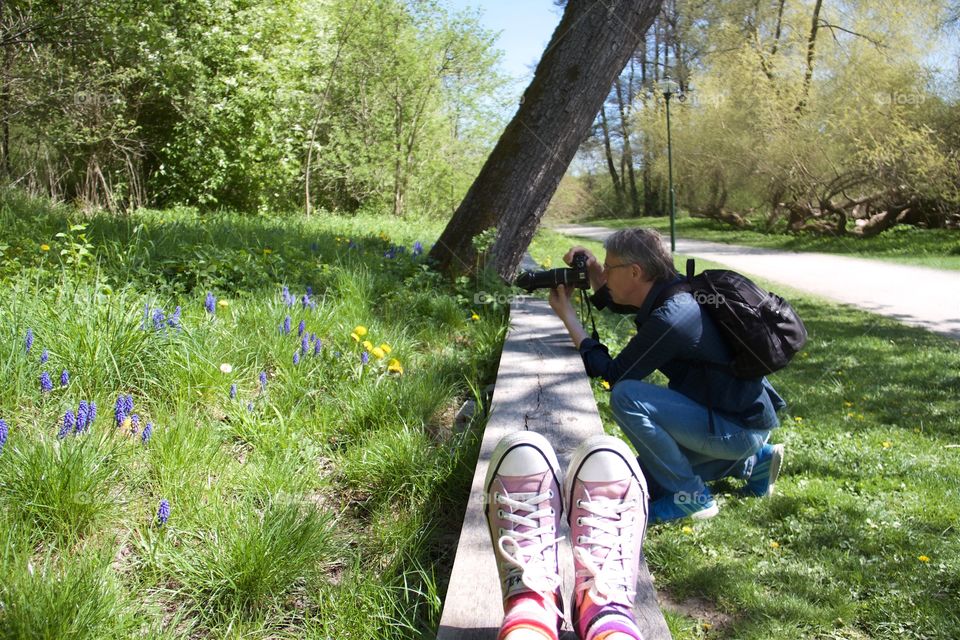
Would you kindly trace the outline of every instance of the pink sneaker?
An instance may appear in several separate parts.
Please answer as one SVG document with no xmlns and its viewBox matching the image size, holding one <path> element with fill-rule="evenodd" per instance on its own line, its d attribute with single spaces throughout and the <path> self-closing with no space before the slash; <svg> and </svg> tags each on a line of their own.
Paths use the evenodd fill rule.
<svg viewBox="0 0 960 640">
<path fill-rule="evenodd" d="M 634 603 L 638 569 L 647 520 L 648 493 L 645 481 L 633 454 L 624 442 L 611 436 L 593 436 L 578 447 L 572 456 L 565 485 L 565 497 L 570 525 L 576 572 L 574 592 L 574 624 L 580 638 L 588 640 L 616 630 L 637 638 L 641 637 L 632 612 Z"/>
<path fill-rule="evenodd" d="M 491 537 L 495 550 L 503 597 L 505 614 L 500 637 L 519 626 L 535 628 L 556 639 L 562 617 L 559 594 L 561 582 L 557 559 L 558 527 L 562 510 L 559 463 L 549 442 L 542 435 L 528 431 L 519 431 L 504 437 L 497 445 L 492 455 L 485 482 L 486 496 L 486 514 Z"/>
</svg>

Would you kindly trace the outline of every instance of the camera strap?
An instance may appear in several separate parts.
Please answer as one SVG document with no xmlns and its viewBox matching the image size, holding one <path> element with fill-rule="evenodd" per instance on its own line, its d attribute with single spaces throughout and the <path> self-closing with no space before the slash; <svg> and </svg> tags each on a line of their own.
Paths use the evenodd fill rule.
<svg viewBox="0 0 960 640">
<path fill-rule="evenodd" d="M 587 299 L 586 291 L 584 289 L 580 289 L 580 315 L 581 319 L 588 318 L 592 328 L 592 334 L 591 336 L 594 340 L 599 341 L 599 334 L 597 330 L 591 304 Z"/>
</svg>

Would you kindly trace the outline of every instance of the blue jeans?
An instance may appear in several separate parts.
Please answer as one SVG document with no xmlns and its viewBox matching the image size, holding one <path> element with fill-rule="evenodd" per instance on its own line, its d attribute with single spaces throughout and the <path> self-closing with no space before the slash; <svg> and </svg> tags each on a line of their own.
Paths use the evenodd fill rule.
<svg viewBox="0 0 960 640">
<path fill-rule="evenodd" d="M 749 478 L 756 460 L 755 455 L 767 441 L 770 431 L 747 429 L 715 412 L 713 434 L 709 429 L 709 418 L 707 408 L 674 390 L 636 380 L 620 380 L 613 388 L 610 402 L 614 417 L 638 453 L 638 460 L 651 486 L 652 498 L 658 493 L 699 495 L 705 488 L 704 483 L 725 477 Z"/>
</svg>

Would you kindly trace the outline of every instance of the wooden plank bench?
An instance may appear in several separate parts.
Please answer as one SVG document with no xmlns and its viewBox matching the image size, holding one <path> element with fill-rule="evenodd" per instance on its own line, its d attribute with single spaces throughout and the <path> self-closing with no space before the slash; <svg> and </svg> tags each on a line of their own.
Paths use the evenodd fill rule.
<svg viewBox="0 0 960 640">
<path fill-rule="evenodd" d="M 590 435 L 602 432 L 602 424 L 580 356 L 573 346 L 564 327 L 545 301 L 527 299 L 511 305 L 510 329 L 504 342 L 492 403 L 482 442 L 437 636 L 439 640 L 491 640 L 496 637 L 503 614 L 501 595 L 494 555 L 483 510 L 485 474 L 495 445 L 504 435 L 520 429 L 534 430 L 548 438 L 556 452 L 564 472 L 574 448 Z M 658 604 L 651 577 L 644 559 L 640 566 L 635 612 L 638 623 L 647 640 L 667 639 L 671 637 Z M 571 611 L 569 600 L 572 591 L 574 571 L 567 524 L 563 522 L 560 532 L 565 537 L 560 551 L 565 611 Z M 561 638 L 575 639 L 573 631 L 566 627 Z"/>
</svg>

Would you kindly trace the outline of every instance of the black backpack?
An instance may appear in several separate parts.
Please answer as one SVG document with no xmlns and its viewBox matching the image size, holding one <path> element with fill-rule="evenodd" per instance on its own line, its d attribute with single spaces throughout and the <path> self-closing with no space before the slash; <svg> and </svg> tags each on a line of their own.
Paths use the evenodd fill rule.
<svg viewBox="0 0 960 640">
<path fill-rule="evenodd" d="M 688 259 L 686 281 L 669 287 L 659 295 L 654 307 L 658 306 L 677 291 L 688 291 L 715 322 L 725 342 L 734 354 L 731 362 L 726 364 L 736 377 L 753 378 L 767 375 L 783 368 L 806 343 L 807 333 L 803 323 L 791 305 L 780 296 L 762 289 L 745 276 L 730 270 L 706 270 L 694 277 L 694 259 Z"/>
</svg>

